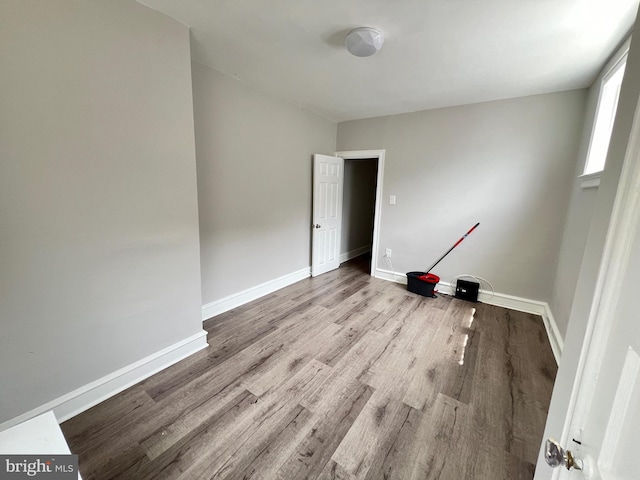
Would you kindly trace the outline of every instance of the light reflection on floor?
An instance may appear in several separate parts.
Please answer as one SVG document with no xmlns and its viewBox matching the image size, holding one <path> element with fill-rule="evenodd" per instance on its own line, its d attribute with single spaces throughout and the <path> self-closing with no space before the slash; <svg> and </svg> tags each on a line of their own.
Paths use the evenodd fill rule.
<svg viewBox="0 0 640 480">
<path fill-rule="evenodd" d="M 472 326 L 475 319 L 474 317 L 476 312 L 476 308 L 471 308 L 470 313 L 462 322 L 462 327 L 470 330 Z M 464 364 L 466 349 L 469 339 L 469 335 L 465 334 L 463 338 L 462 347 L 460 350 L 460 357 L 457 363 L 462 366 Z"/>
</svg>

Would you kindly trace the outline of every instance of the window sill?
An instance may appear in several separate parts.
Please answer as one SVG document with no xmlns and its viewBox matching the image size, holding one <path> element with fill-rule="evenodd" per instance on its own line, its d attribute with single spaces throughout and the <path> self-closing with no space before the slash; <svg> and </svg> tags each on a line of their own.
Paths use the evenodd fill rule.
<svg viewBox="0 0 640 480">
<path fill-rule="evenodd" d="M 581 189 L 593 188 L 597 188 L 600 184 L 600 178 L 602 174 L 602 171 L 593 173 L 579 176 L 581 183 Z"/>
</svg>

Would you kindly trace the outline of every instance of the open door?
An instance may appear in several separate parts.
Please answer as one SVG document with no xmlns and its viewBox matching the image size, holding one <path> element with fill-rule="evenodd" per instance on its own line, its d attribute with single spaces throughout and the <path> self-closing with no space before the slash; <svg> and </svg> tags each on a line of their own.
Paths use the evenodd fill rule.
<svg viewBox="0 0 640 480">
<path fill-rule="evenodd" d="M 580 358 L 580 366 L 571 395 L 570 406 L 563 431 L 557 433 L 558 444 L 549 443 L 545 455 L 546 463 L 559 465 L 551 478 L 565 480 L 640 480 L 640 456 L 637 451 L 640 440 L 640 297 L 638 289 L 640 282 L 640 121 L 638 108 L 610 223 L 587 332 Z M 536 478 L 547 477 L 549 467 L 541 460 L 536 468 Z"/>
<path fill-rule="evenodd" d="M 342 158 L 318 154 L 314 154 L 314 162 L 312 220 L 312 262 L 311 273 L 313 277 L 338 268 L 340 264 L 340 241 L 341 237 L 343 182 L 344 162 Z"/>
</svg>

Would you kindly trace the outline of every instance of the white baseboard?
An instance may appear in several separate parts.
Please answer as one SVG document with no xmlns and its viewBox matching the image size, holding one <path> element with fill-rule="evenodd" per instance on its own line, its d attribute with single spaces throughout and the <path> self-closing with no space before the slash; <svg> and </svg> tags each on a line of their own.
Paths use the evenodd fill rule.
<svg viewBox="0 0 640 480">
<path fill-rule="evenodd" d="M 0 424 L 0 431 L 4 430 L 48 411 L 53 411 L 57 420 L 61 423 L 136 384 L 162 370 L 207 347 L 207 332 L 203 330 L 196 334 L 103 377 L 10 420 Z"/>
<path fill-rule="evenodd" d="M 479 301 L 492 305 L 507 308 L 518 311 L 540 315 L 542 318 L 547 334 L 556 362 L 558 364 L 563 348 L 563 340 L 557 325 L 547 302 L 538 301 L 496 292 L 491 296 L 491 292 L 480 289 Z M 376 278 L 392 281 L 403 284 L 407 283 L 406 275 L 400 273 L 382 269 L 376 269 Z M 448 282 L 439 282 L 435 289 L 442 294 L 451 295 L 455 295 L 455 288 Z"/>
<path fill-rule="evenodd" d="M 557 363 L 558 365 L 561 357 L 564 345 L 564 341 L 554 317 L 547 302 L 545 302 L 545 312 L 543 315 L 543 319 L 552 350 Z"/>
<path fill-rule="evenodd" d="M 372 246 L 369 244 L 350 251 L 345 253 L 340 253 L 340 263 L 343 263 L 354 258 L 371 251 Z"/>
<path fill-rule="evenodd" d="M 307 267 L 300 270 L 280 277 L 223 298 L 207 304 L 202 307 L 202 319 L 203 321 L 266 295 L 304 279 L 310 277 L 310 268 Z"/>
<path fill-rule="evenodd" d="M 407 284 L 407 279 L 406 274 L 403 274 L 396 272 L 390 270 L 377 268 L 375 271 L 375 277 L 378 278 L 402 284 Z"/>
</svg>

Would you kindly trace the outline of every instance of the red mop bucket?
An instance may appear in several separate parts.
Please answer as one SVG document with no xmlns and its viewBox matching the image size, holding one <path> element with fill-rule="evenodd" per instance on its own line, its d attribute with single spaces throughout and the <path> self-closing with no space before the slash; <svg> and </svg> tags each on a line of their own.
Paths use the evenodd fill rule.
<svg viewBox="0 0 640 480">
<path fill-rule="evenodd" d="M 407 287 L 408 291 L 426 297 L 435 297 L 434 290 L 435 286 L 440 280 L 439 276 L 429 273 L 425 274 L 425 272 L 407 272 Z"/>
<path fill-rule="evenodd" d="M 443 255 L 429 268 L 424 272 L 407 272 L 407 287 L 408 291 L 418 294 L 422 296 L 435 298 L 434 289 L 436 284 L 440 281 L 440 277 L 429 272 L 466 238 L 466 237 L 478 227 L 480 223 L 478 222 Z"/>
</svg>

